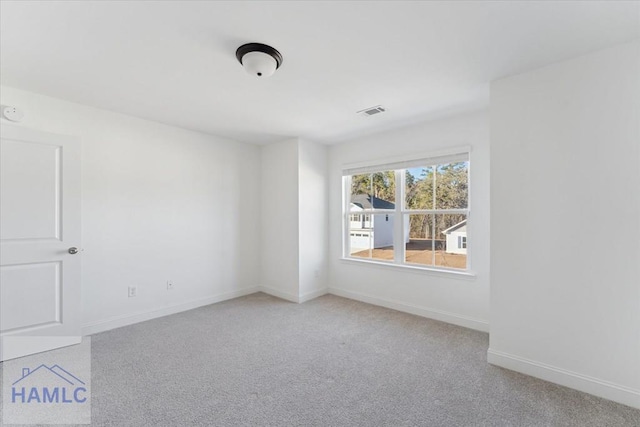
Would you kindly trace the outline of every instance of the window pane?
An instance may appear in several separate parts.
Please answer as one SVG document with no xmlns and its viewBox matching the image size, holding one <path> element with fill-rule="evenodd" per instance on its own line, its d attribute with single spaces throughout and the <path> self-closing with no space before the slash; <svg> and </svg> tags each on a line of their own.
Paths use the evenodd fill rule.
<svg viewBox="0 0 640 427">
<path fill-rule="evenodd" d="M 468 162 L 460 162 L 441 165 L 437 166 L 435 175 L 436 189 L 436 209 L 466 209 L 468 206 Z"/>
<path fill-rule="evenodd" d="M 382 171 L 370 174 L 355 175 L 351 176 L 351 180 L 350 211 L 355 211 L 377 209 L 387 209 L 391 210 L 395 209 L 395 171 Z"/>
<path fill-rule="evenodd" d="M 395 171 L 384 171 L 380 172 L 372 173 L 372 184 L 374 200 L 374 208 L 379 209 L 395 209 Z"/>
<path fill-rule="evenodd" d="M 405 173 L 405 209 L 434 209 L 433 196 L 433 167 L 419 167 L 417 168 L 407 169 Z"/>
<path fill-rule="evenodd" d="M 349 214 L 350 255 L 357 257 L 370 258 L 370 250 L 372 249 L 371 232 L 371 219 L 370 215 L 361 210 L 361 213 L 353 213 Z"/>
<path fill-rule="evenodd" d="M 371 258 L 371 237 L 369 232 L 363 232 L 359 231 L 357 232 L 352 230 L 350 233 L 350 255 L 354 257 L 367 258 Z"/>
<path fill-rule="evenodd" d="M 351 184 L 350 207 L 350 211 L 359 211 L 372 208 L 368 200 L 372 190 L 371 183 L 371 174 L 363 174 L 361 175 L 355 175 L 351 176 Z"/>
<path fill-rule="evenodd" d="M 352 221 L 353 215 L 350 216 L 350 256 L 371 259 L 392 261 L 394 258 L 393 233 L 393 214 L 377 214 L 375 215 L 363 214 L 358 216 L 358 221 Z"/>
<path fill-rule="evenodd" d="M 434 215 L 406 215 L 406 219 L 407 229 L 404 236 L 405 246 L 405 262 L 409 263 L 425 265 L 434 265 L 434 256 L 433 247 L 434 243 L 433 236 L 433 229 Z"/>
<path fill-rule="evenodd" d="M 466 216 L 459 214 L 440 214 L 435 216 L 435 230 L 436 242 L 435 265 L 442 267 L 462 269 L 467 269 L 467 229 Z"/>
<path fill-rule="evenodd" d="M 394 259 L 393 230 L 394 231 L 394 214 L 377 214 L 373 216 L 373 237 L 372 239 L 373 243 L 372 258 L 379 260 L 393 261 Z"/>
</svg>

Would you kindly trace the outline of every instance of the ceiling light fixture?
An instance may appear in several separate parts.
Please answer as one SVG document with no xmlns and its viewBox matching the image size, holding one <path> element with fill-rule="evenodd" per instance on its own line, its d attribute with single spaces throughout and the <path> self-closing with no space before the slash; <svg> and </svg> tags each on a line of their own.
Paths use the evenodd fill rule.
<svg viewBox="0 0 640 427">
<path fill-rule="evenodd" d="M 267 77 L 272 75 L 281 65 L 283 61 L 282 55 L 274 48 L 265 44 L 255 43 L 248 43 L 239 47 L 236 52 L 236 57 L 246 70 L 248 74 L 260 77 Z"/>
</svg>

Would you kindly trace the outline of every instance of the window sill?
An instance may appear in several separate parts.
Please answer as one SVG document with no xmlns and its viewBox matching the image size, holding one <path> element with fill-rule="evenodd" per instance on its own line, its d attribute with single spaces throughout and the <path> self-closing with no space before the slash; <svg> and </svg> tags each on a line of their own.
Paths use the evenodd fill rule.
<svg viewBox="0 0 640 427">
<path fill-rule="evenodd" d="M 388 262 L 367 260 L 351 258 L 341 258 L 340 261 L 345 264 L 359 265 L 364 266 L 371 266 L 377 268 L 389 269 L 406 272 L 429 275 L 449 278 L 453 278 L 465 280 L 475 280 L 477 276 L 475 272 L 471 271 L 459 271 L 439 269 L 417 266 L 416 265 L 396 264 Z"/>
</svg>

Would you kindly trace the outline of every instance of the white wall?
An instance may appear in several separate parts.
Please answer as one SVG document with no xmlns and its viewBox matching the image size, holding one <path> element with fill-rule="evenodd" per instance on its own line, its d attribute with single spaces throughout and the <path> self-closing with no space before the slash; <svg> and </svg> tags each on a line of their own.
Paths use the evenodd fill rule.
<svg viewBox="0 0 640 427">
<path fill-rule="evenodd" d="M 604 50 L 494 82 L 491 88 L 491 214 L 491 331 L 489 360 L 494 363 L 640 408 L 640 44 L 636 42 Z M 519 243 L 515 251 L 512 242 L 515 235 Z"/>
<path fill-rule="evenodd" d="M 298 211 L 298 139 L 294 139 L 266 145 L 261 147 L 262 157 L 261 194 L 261 225 L 262 249 L 260 254 L 262 266 L 261 284 L 266 292 L 293 301 L 297 301 L 299 293 L 299 246 Z"/>
<path fill-rule="evenodd" d="M 185 130 L 2 86 L 0 104 L 21 108 L 27 114 L 22 126 L 55 133 L 79 136 L 82 141 L 82 240 L 82 268 L 84 333 L 90 333 L 186 309 L 254 291 L 259 281 L 256 266 L 259 258 L 260 176 L 260 153 L 258 147 Z M 131 285 L 138 286 L 138 297 L 127 298 L 127 288 Z M 165 282 L 171 279 L 176 289 L 167 292 Z"/>
<path fill-rule="evenodd" d="M 328 210 L 327 179 L 327 147 L 310 141 L 300 140 L 298 145 L 299 177 L 299 275 L 300 281 L 299 300 L 304 301 L 326 292 L 328 245 Z"/>
<path fill-rule="evenodd" d="M 373 303 L 481 330 L 488 331 L 489 303 L 489 116 L 486 110 L 369 136 L 331 147 L 329 153 L 330 213 L 330 275 L 329 286 L 332 293 Z M 342 260 L 342 195 L 341 172 L 344 164 L 379 160 L 384 163 L 390 157 L 396 158 L 405 155 L 423 154 L 443 149 L 467 145 L 472 146 L 470 175 L 471 191 L 469 244 L 472 251 L 470 262 L 476 277 L 470 278 L 444 273 L 432 273 L 387 266 L 375 266 L 356 261 Z"/>
<path fill-rule="evenodd" d="M 273 295 L 295 302 L 303 302 L 326 292 L 327 264 L 327 195 L 326 164 L 327 150 L 325 146 L 297 138 L 267 145 L 262 147 L 262 203 L 263 207 L 262 224 L 262 290 Z"/>
</svg>

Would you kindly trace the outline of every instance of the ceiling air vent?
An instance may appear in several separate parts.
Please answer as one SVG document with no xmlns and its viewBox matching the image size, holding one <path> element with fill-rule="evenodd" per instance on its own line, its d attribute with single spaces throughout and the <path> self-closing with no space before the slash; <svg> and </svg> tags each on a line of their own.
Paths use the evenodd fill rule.
<svg viewBox="0 0 640 427">
<path fill-rule="evenodd" d="M 358 111 L 357 114 L 361 114 L 369 116 L 384 112 L 387 110 L 382 106 L 378 105 L 379 106 L 370 107 L 363 110 Z"/>
</svg>

